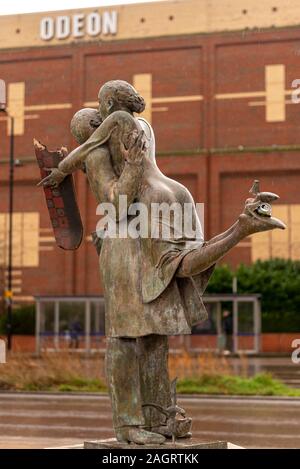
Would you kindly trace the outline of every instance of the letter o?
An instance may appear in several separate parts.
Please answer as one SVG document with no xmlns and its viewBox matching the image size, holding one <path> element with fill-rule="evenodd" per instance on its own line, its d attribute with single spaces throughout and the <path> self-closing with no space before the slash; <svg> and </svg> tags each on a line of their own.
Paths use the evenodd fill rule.
<svg viewBox="0 0 300 469">
<path fill-rule="evenodd" d="M 46 41 L 51 40 L 54 36 L 54 22 L 52 18 L 48 17 L 41 19 L 40 28 L 40 37 L 41 39 Z"/>
</svg>

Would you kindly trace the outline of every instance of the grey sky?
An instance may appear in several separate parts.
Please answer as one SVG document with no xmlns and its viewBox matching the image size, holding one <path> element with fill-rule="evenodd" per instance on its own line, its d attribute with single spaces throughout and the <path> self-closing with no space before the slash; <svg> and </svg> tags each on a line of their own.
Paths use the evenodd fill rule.
<svg viewBox="0 0 300 469">
<path fill-rule="evenodd" d="M 6 2 L 2 1 L 0 3 L 0 15 L 5 15 L 46 11 L 63 10 L 67 9 L 88 8 L 93 7 L 91 8 L 113 5 L 143 3 L 153 2 L 162 0 L 90 0 L 62 0 L 54 0 L 42 2 L 41 0 L 10 0 Z"/>
</svg>

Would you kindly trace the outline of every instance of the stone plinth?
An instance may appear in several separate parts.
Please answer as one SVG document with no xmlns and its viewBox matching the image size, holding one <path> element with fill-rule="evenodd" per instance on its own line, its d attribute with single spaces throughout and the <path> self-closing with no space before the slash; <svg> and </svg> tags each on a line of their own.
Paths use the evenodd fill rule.
<svg viewBox="0 0 300 469">
<path fill-rule="evenodd" d="M 177 440 L 174 445 L 170 440 L 161 445 L 139 445 L 131 443 L 129 444 L 119 442 L 114 438 L 109 439 L 101 440 L 84 441 L 84 449 L 108 449 L 112 450 L 131 449 L 152 449 L 171 450 L 175 450 L 210 449 L 237 449 L 242 447 L 237 446 L 225 441 L 208 441 L 204 442 L 193 438 L 188 440 Z"/>
</svg>

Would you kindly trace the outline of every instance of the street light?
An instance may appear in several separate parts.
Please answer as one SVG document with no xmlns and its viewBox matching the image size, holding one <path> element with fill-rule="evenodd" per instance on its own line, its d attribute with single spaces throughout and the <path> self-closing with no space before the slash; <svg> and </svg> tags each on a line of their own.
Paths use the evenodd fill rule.
<svg viewBox="0 0 300 469">
<path fill-rule="evenodd" d="M 5 291 L 5 296 L 7 307 L 7 347 L 10 351 L 12 347 L 12 266 L 13 244 L 13 216 L 14 174 L 14 164 L 15 166 L 14 157 L 14 117 L 9 114 L 6 107 L 6 89 L 4 80 L 0 80 L 0 112 L 5 113 L 10 120 L 10 147 L 9 170 L 9 211 L 8 209 L 9 217 L 8 242 L 8 277 L 7 288 Z"/>
</svg>

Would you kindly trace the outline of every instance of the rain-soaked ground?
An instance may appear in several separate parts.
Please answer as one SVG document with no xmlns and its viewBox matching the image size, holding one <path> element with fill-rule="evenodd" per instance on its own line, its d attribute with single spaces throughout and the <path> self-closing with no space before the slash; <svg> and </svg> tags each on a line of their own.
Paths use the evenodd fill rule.
<svg viewBox="0 0 300 469">
<path fill-rule="evenodd" d="M 106 396 L 94 395 L 25 394 L 3 393 L 0 396 L 0 448 L 39 448 L 52 447 L 82 443 L 86 439 L 99 439 L 113 436 L 109 401 Z M 300 416 L 300 399 L 285 399 L 211 398 L 185 397 L 178 400 L 193 418 L 193 434 L 197 439 L 205 441 L 225 440 L 247 448 L 300 448 L 300 436 L 299 432 Z"/>
</svg>

